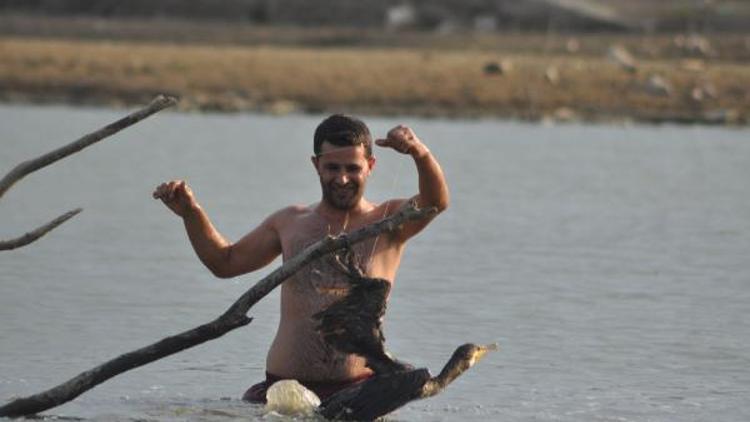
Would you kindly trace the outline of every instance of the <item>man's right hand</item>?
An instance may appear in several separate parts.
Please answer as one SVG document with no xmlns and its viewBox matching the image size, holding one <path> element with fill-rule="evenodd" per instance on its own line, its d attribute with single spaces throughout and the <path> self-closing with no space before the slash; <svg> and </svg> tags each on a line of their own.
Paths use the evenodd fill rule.
<svg viewBox="0 0 750 422">
<path fill-rule="evenodd" d="M 197 201 L 195 199 L 192 191 L 185 181 L 179 180 L 175 180 L 169 182 L 163 183 L 156 188 L 152 194 L 154 199 L 159 199 L 171 210 L 177 215 L 184 218 L 185 216 L 198 207 Z"/>
</svg>

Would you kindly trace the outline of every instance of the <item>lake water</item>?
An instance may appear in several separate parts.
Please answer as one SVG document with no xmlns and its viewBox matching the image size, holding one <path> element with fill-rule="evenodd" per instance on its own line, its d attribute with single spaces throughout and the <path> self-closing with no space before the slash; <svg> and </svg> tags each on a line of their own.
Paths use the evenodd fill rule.
<svg viewBox="0 0 750 422">
<path fill-rule="evenodd" d="M 388 418 L 397 421 L 750 421 L 750 130 L 680 126 L 543 125 L 514 122 L 369 118 L 371 128 L 378 136 L 397 123 L 410 124 L 440 159 L 452 189 L 452 207 L 410 243 L 399 272 L 385 328 L 390 350 L 399 358 L 438 371 L 458 344 L 498 342 L 502 346 L 437 397 L 410 404 Z M 150 196 L 154 185 L 173 178 L 187 179 L 216 225 L 228 238 L 237 239 L 274 210 L 291 203 L 311 203 L 319 199 L 319 185 L 310 162 L 312 132 L 322 116 L 211 115 L 163 112 L 93 147 L 24 179 L 0 201 L 0 238 L 13 238 L 71 208 L 84 207 L 83 213 L 32 246 L 0 254 L 0 400 L 41 392 L 109 359 L 213 319 L 269 270 L 229 280 L 215 280 L 194 256 L 179 220 Z M 264 420 L 263 410 L 238 400 L 246 388 L 263 377 L 265 355 L 278 323 L 278 291 L 249 311 L 255 322 L 224 337 L 119 376 L 47 414 L 93 420 L 204 421 Z M 125 115 L 124 111 L 5 105 L 0 106 L 0 172 Z M 375 201 L 416 192 L 416 173 L 411 161 L 390 151 L 377 151 L 378 162 L 367 193 Z"/>
</svg>

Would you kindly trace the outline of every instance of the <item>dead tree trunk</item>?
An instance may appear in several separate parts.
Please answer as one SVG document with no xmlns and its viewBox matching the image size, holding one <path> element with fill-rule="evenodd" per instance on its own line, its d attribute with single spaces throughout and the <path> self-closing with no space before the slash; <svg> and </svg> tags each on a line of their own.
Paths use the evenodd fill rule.
<svg viewBox="0 0 750 422">
<path fill-rule="evenodd" d="M 55 387 L 39 394 L 15 400 L 0 408 L 0 416 L 13 417 L 29 415 L 41 412 L 70 401 L 97 385 L 119 374 L 213 339 L 217 338 L 234 329 L 248 324 L 251 320 L 246 314 L 252 306 L 305 265 L 323 256 L 337 251 L 384 232 L 392 232 L 407 221 L 426 218 L 436 213 L 435 208 L 417 209 L 415 205 L 411 204 L 388 218 L 364 227 L 353 232 L 335 237 L 327 237 L 310 246 L 258 282 L 238 299 L 223 315 L 211 322 L 174 336 L 168 337 L 156 343 L 120 356 L 90 370 L 86 371 Z"/>
</svg>

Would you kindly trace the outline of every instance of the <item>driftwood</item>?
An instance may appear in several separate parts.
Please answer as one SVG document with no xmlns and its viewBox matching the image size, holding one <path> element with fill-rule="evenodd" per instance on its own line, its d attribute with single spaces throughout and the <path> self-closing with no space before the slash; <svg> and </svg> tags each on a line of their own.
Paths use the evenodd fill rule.
<svg viewBox="0 0 750 422">
<path fill-rule="evenodd" d="M 252 306 L 305 265 L 319 258 L 385 232 L 393 232 L 405 222 L 429 217 L 436 214 L 436 209 L 432 208 L 419 209 L 413 204 L 409 204 L 390 217 L 347 234 L 343 234 L 336 237 L 327 237 L 310 246 L 258 282 L 246 292 L 222 315 L 213 321 L 177 335 L 166 338 L 156 343 L 120 356 L 90 370 L 86 371 L 55 387 L 39 394 L 15 400 L 0 408 L 0 416 L 12 417 L 29 415 L 44 411 L 72 400 L 97 385 L 119 374 L 205 342 L 219 337 L 232 330 L 250 323 L 251 319 L 246 314 Z"/>
<path fill-rule="evenodd" d="M 22 162 L 15 167 L 0 180 L 0 198 L 17 182 L 29 174 L 58 161 L 108 137 L 164 109 L 176 104 L 176 98 L 159 95 L 150 104 L 143 108 L 94 132 L 88 134 L 73 142 L 33 159 Z M 80 212 L 80 208 L 68 212 L 40 227 L 12 240 L 0 241 L 0 251 L 13 249 L 30 244 Z"/>
</svg>

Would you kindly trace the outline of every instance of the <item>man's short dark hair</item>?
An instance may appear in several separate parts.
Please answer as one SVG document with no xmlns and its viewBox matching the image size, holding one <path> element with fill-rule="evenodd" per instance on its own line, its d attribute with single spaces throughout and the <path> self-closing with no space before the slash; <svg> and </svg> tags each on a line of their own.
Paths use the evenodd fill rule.
<svg viewBox="0 0 750 422">
<path fill-rule="evenodd" d="M 328 142 L 333 145 L 338 146 L 352 146 L 363 145 L 365 148 L 365 153 L 368 158 L 372 155 L 372 140 L 370 132 L 365 123 L 354 117 L 341 114 L 335 114 L 330 116 L 321 122 L 316 129 L 314 135 L 314 152 L 316 156 L 320 156 L 323 142 Z"/>
</svg>

